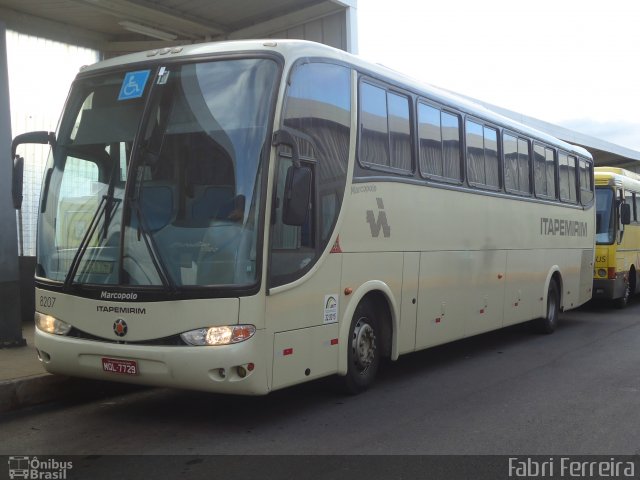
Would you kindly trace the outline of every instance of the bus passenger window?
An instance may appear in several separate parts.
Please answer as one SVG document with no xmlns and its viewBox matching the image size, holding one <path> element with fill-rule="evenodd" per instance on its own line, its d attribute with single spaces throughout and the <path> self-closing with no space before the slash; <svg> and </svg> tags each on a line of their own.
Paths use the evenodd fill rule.
<svg viewBox="0 0 640 480">
<path fill-rule="evenodd" d="M 534 146 L 534 166 L 535 190 L 536 196 L 544 198 L 556 198 L 555 181 L 555 175 L 556 167 L 554 150 L 535 143 Z"/>
<path fill-rule="evenodd" d="M 360 100 L 361 104 L 360 119 L 362 128 L 361 133 L 360 159 L 363 164 L 368 165 L 387 167 L 406 172 L 412 172 L 412 148 L 409 103 L 408 97 L 387 91 L 383 88 L 362 82 L 360 88 Z"/>
<path fill-rule="evenodd" d="M 434 176 L 457 181 L 461 181 L 460 154 L 460 121 L 457 115 L 451 114 L 426 104 L 418 103 L 418 110 L 419 148 L 420 171 L 423 176 Z"/>
<path fill-rule="evenodd" d="M 631 191 L 625 190 L 625 203 L 630 206 L 631 216 L 631 221 L 633 222 L 637 220 L 635 209 L 634 195 Z"/>
<path fill-rule="evenodd" d="M 500 188 L 499 173 L 499 165 L 497 149 L 497 130 L 482 125 L 472 121 L 467 120 L 466 125 L 467 147 L 467 163 L 469 174 L 469 182 L 481 186 L 487 186 L 493 188 Z"/>
<path fill-rule="evenodd" d="M 579 159 L 579 173 L 580 193 L 580 197 L 582 205 L 589 205 L 593 200 L 593 180 L 592 164 L 582 159 Z"/>
<path fill-rule="evenodd" d="M 505 187 L 509 192 L 530 194 L 529 172 L 530 168 L 529 142 L 522 138 L 518 138 L 509 134 L 504 134 L 503 139 L 504 164 L 505 180 Z"/>
<path fill-rule="evenodd" d="M 361 103 L 361 120 L 362 129 L 360 153 L 361 161 L 366 164 L 385 166 L 390 166 L 389 155 L 389 151 L 386 95 L 385 90 L 367 83 L 363 82 L 360 87 Z"/>
<path fill-rule="evenodd" d="M 570 203 L 577 203 L 576 184 L 576 158 L 563 153 L 559 153 L 559 169 L 560 191 L 560 196 L 561 200 Z"/>
<path fill-rule="evenodd" d="M 390 152 L 391 154 L 391 167 L 406 171 L 412 171 L 412 147 L 409 114 L 409 103 L 407 97 L 392 93 L 387 93 L 387 100 L 389 111 Z"/>
</svg>

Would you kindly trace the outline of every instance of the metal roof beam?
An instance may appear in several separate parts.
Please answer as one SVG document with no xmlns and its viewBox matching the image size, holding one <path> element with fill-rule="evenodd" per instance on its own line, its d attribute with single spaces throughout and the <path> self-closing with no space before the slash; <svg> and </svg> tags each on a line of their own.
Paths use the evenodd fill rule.
<svg viewBox="0 0 640 480">
<path fill-rule="evenodd" d="M 224 34 L 228 32 L 222 25 L 185 14 L 175 10 L 142 0 L 70 0 L 90 7 L 123 20 L 128 20 L 155 27 L 175 33 L 188 38 L 206 38 Z"/>
<path fill-rule="evenodd" d="M 256 38 L 263 36 L 267 36 L 276 32 L 287 30 L 311 21 L 322 18 L 345 9 L 332 1 L 326 1 L 319 4 L 283 15 L 277 17 L 230 33 L 226 38 L 231 39 Z"/>
</svg>

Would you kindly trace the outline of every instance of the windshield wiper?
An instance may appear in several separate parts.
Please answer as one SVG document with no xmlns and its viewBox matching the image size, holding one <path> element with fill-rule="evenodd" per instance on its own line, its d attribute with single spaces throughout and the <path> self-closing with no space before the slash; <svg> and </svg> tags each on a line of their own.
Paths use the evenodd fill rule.
<svg viewBox="0 0 640 480">
<path fill-rule="evenodd" d="M 64 281 L 64 289 L 68 289 L 76 275 L 81 261 L 84 256 L 90 241 L 98 228 L 102 216 L 105 215 L 105 238 L 106 236 L 106 229 L 115 214 L 117 208 L 113 208 L 113 204 L 122 201 L 113 196 L 113 191 L 102 197 L 92 217 L 88 227 L 77 249 Z"/>
<path fill-rule="evenodd" d="M 138 224 L 137 229 L 138 241 L 142 237 L 149 253 L 152 262 L 159 276 L 164 287 L 173 292 L 176 288 L 175 283 L 168 270 L 163 260 L 161 255 L 158 254 L 158 249 L 154 239 L 150 232 L 149 228 L 143 213 L 139 196 L 140 192 L 138 191 L 135 198 L 131 200 L 132 205 L 138 218 Z"/>
</svg>

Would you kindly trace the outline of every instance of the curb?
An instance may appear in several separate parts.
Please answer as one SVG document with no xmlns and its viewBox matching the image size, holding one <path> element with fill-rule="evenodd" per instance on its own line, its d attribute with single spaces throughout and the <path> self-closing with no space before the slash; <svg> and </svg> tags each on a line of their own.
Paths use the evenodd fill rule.
<svg viewBox="0 0 640 480">
<path fill-rule="evenodd" d="M 4 381 L 0 381 L 0 413 L 18 410 L 22 408 L 70 398 L 79 399 L 98 398 L 140 390 L 141 386 L 85 379 L 45 373 L 40 375 Z"/>
<path fill-rule="evenodd" d="M 40 404 L 60 398 L 68 393 L 67 385 L 73 381 L 68 377 L 46 374 L 42 374 L 34 376 L 0 382 L 0 413 L 23 407 Z"/>
</svg>

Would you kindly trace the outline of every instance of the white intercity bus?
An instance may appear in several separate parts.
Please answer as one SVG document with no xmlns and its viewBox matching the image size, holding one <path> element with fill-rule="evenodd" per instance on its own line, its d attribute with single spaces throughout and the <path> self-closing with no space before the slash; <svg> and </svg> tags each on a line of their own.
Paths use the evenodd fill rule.
<svg viewBox="0 0 640 480">
<path fill-rule="evenodd" d="M 155 50 L 112 59 L 82 69 L 73 84 L 56 134 L 35 131 L 13 139 L 15 197 L 19 196 L 20 157 L 15 152 L 21 143 L 50 143 L 51 154 L 45 174 L 39 217 L 36 281 L 36 346 L 43 365 L 50 372 L 91 378 L 239 394 L 259 394 L 336 373 L 352 393 L 371 385 L 383 357 L 395 360 L 400 355 L 532 319 L 542 333 L 554 331 L 560 311 L 575 308 L 591 298 L 595 223 L 593 167 L 589 152 L 498 115 L 478 105 L 333 48 L 305 41 L 271 40 L 214 43 Z"/>
</svg>

